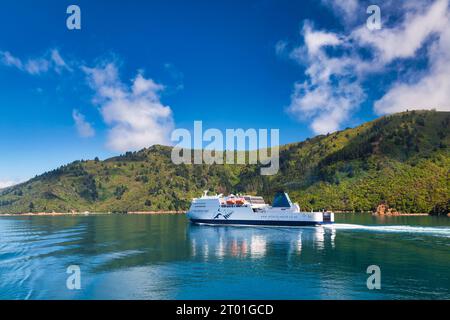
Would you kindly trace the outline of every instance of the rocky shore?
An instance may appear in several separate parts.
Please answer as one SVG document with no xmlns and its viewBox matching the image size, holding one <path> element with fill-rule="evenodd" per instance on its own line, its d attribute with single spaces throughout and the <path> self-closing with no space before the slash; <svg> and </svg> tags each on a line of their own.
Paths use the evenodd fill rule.
<svg viewBox="0 0 450 320">
<path fill-rule="evenodd" d="M 390 207 L 386 204 L 383 203 L 379 205 L 378 206 L 375 212 L 373 212 L 373 215 L 386 216 L 427 216 L 430 214 L 426 213 L 405 213 L 399 212 L 395 209 Z"/>
</svg>

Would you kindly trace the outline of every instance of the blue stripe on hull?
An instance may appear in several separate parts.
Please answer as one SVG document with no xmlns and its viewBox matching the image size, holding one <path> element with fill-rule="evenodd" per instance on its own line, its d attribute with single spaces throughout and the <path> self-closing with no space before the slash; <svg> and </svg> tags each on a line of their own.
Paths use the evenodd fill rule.
<svg viewBox="0 0 450 320">
<path fill-rule="evenodd" d="M 214 219 L 216 220 L 208 219 L 190 219 L 192 223 L 200 224 L 204 224 L 227 225 L 255 225 L 278 226 L 313 226 L 322 224 L 318 222 L 306 221 L 270 221 L 264 220 L 266 221 L 260 220 L 232 220 Z"/>
</svg>

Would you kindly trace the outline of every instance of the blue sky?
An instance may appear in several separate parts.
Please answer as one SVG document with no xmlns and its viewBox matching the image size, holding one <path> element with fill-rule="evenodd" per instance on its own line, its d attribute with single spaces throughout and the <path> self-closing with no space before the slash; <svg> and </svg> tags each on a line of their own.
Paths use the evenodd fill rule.
<svg viewBox="0 0 450 320">
<path fill-rule="evenodd" d="M 202 120 L 204 128 L 280 128 L 280 144 L 295 142 L 314 135 L 356 125 L 384 114 L 404 110 L 411 98 L 415 105 L 408 108 L 427 108 L 448 109 L 449 80 L 445 73 L 438 71 L 448 67 L 447 43 L 442 39 L 448 32 L 448 1 L 421 1 L 399 5 L 389 1 L 380 2 L 383 28 L 373 33 L 366 26 L 368 2 L 352 0 L 323 1 L 265 0 L 225 1 L 2 1 L 0 13 L 0 186 L 23 180 L 77 159 L 105 158 L 146 145 L 166 142 L 168 133 L 175 128 L 192 128 L 194 120 Z M 66 25 L 66 7 L 76 3 L 81 9 L 81 30 L 67 30 Z M 413 85 L 422 84 L 421 88 L 433 87 L 436 82 L 440 84 L 432 99 Z M 426 27 L 415 31 L 414 26 L 426 23 Z M 398 49 L 398 39 L 403 42 L 402 50 Z"/>
</svg>

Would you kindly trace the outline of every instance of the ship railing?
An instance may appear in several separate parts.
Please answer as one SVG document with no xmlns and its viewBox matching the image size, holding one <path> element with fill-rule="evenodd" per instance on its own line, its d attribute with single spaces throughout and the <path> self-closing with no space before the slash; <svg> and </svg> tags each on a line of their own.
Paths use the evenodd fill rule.
<svg viewBox="0 0 450 320">
<path fill-rule="evenodd" d="M 220 206 L 224 208 L 237 207 L 248 207 L 251 205 L 247 204 L 221 204 Z"/>
</svg>

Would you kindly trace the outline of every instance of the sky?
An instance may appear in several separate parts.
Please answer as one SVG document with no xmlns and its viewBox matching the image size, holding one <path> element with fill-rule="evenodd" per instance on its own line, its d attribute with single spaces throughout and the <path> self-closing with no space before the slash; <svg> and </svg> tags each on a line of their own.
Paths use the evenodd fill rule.
<svg viewBox="0 0 450 320">
<path fill-rule="evenodd" d="M 78 159 L 106 158 L 157 144 L 174 144 L 170 140 L 171 131 L 178 128 L 192 129 L 194 121 L 201 120 L 204 128 L 280 129 L 280 144 L 302 141 L 309 137 L 359 125 L 385 114 L 414 109 L 450 110 L 450 18 L 449 0 L 385 1 L 332 0 L 310 1 L 287 0 L 171 1 L 113 1 L 5 1 L 0 6 L 0 188 L 20 182 Z M 66 25 L 68 5 L 77 4 L 81 11 L 81 30 L 69 30 Z M 380 28 L 374 27 L 373 11 L 367 12 L 369 4 L 380 8 Z"/>
</svg>

